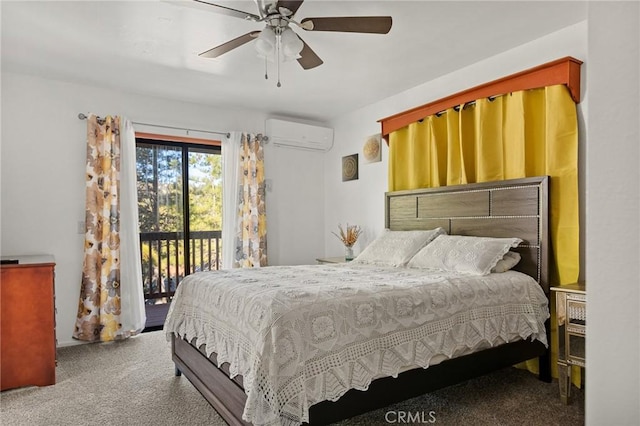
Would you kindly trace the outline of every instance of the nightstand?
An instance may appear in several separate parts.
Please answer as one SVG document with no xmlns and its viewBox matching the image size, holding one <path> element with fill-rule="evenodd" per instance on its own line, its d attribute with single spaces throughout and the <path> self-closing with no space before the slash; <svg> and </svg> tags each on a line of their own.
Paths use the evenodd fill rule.
<svg viewBox="0 0 640 426">
<path fill-rule="evenodd" d="M 318 264 L 331 264 L 346 263 L 346 261 L 344 257 L 329 257 L 325 258 L 316 258 L 317 265 Z"/>
<path fill-rule="evenodd" d="M 558 328 L 557 338 L 558 342 L 558 367 L 560 396 L 563 403 L 568 404 L 570 400 L 571 378 L 571 369 L 573 365 L 585 368 L 586 310 L 586 284 L 581 282 L 564 286 L 551 288 L 556 298 L 556 316 Z"/>
</svg>

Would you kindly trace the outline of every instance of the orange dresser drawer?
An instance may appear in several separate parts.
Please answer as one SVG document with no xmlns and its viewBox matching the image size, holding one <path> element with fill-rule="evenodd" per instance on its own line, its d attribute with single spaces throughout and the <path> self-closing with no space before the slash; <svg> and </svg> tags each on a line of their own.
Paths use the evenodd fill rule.
<svg viewBox="0 0 640 426">
<path fill-rule="evenodd" d="M 42 386 L 55 384 L 56 350 L 54 286 L 54 265 L 52 256 L 19 256 L 20 263 L 0 266 L 0 353 L 1 361 L 0 382 L 1 390 L 33 385 Z"/>
</svg>

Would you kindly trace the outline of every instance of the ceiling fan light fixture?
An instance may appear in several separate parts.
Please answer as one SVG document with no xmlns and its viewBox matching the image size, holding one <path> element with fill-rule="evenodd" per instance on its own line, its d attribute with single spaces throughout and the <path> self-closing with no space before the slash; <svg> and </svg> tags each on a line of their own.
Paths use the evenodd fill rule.
<svg viewBox="0 0 640 426">
<path fill-rule="evenodd" d="M 298 54 L 297 56 L 285 56 L 283 55 L 282 61 L 283 63 L 287 63 L 292 62 L 301 58 L 301 55 Z"/>
<path fill-rule="evenodd" d="M 308 17 L 298 21 L 295 16 L 304 0 L 287 1 L 271 0 L 254 0 L 258 7 L 259 15 L 252 14 L 221 5 L 208 2 L 212 0 L 193 0 L 213 7 L 221 13 L 256 22 L 264 22 L 265 28 L 261 31 L 253 31 L 208 50 L 198 55 L 207 58 L 216 58 L 223 54 L 249 42 L 255 40 L 255 47 L 259 57 L 263 58 L 265 65 L 265 78 L 268 78 L 267 65 L 271 61 L 276 63 L 278 79 L 277 87 L 281 87 L 280 78 L 281 62 L 297 61 L 303 69 L 310 70 L 324 63 L 321 58 L 288 26 L 293 24 L 306 31 L 335 32 L 344 32 L 368 34 L 386 34 L 390 31 L 392 24 L 392 16 L 384 16 Z"/>
<path fill-rule="evenodd" d="M 285 60 L 290 60 L 300 58 L 300 53 L 303 49 L 304 45 L 302 41 L 294 31 L 287 27 L 283 31 L 281 36 L 282 50 L 283 55 L 285 58 Z"/>
<path fill-rule="evenodd" d="M 256 40 L 255 47 L 260 57 L 268 57 L 273 54 L 276 43 L 276 35 L 273 29 L 267 26 L 264 30 L 262 30 Z"/>
<path fill-rule="evenodd" d="M 258 53 L 256 56 L 259 58 L 266 60 L 269 63 L 275 63 L 275 54 L 265 55 Z"/>
</svg>

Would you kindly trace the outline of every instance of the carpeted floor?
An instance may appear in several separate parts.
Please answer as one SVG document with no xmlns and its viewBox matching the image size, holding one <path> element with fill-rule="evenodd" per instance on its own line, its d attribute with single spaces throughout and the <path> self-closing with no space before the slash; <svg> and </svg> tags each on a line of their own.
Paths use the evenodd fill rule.
<svg viewBox="0 0 640 426">
<path fill-rule="evenodd" d="M 225 425 L 223 421 L 185 377 L 175 377 L 173 364 L 170 359 L 170 345 L 166 342 L 162 331 L 143 334 L 127 341 L 108 344 L 94 344 L 61 348 L 58 352 L 57 385 L 42 388 L 32 387 L 2 392 L 0 396 L 0 422 L 3 426 L 16 425 L 159 425 Z M 574 388 L 573 403 L 567 407 L 560 403 L 556 382 L 549 384 L 541 382 L 530 373 L 512 368 L 507 369 L 342 422 L 343 425 L 367 425 L 402 424 L 401 413 L 409 413 L 424 424 L 455 425 L 584 425 L 584 396 L 582 391 Z M 95 368 L 98 363 L 102 366 L 100 371 Z"/>
</svg>

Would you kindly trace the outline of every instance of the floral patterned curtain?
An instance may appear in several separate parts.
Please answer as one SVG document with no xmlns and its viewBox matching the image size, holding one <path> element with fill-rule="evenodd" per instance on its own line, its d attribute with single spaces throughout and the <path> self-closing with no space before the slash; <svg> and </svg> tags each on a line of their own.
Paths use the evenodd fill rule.
<svg viewBox="0 0 640 426">
<path fill-rule="evenodd" d="M 86 175 L 86 226 L 82 280 L 78 312 L 73 338 L 87 341 L 110 341 L 121 337 L 119 333 L 121 309 L 120 284 L 120 244 L 119 225 L 120 203 L 120 117 L 108 117 L 101 119 L 91 114 L 87 119 L 88 137 Z"/>
<path fill-rule="evenodd" d="M 255 135 L 242 133 L 241 137 L 239 177 L 238 224 L 236 238 L 236 251 L 234 267 L 254 267 L 267 266 L 266 217 L 265 190 L 264 165 L 264 154 L 261 134 Z"/>
</svg>

